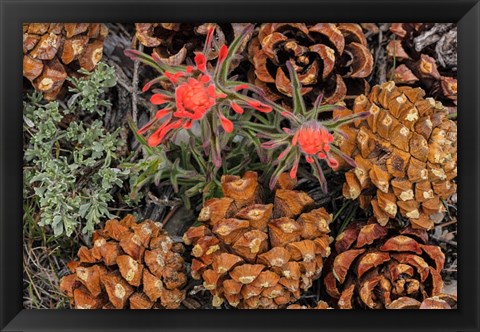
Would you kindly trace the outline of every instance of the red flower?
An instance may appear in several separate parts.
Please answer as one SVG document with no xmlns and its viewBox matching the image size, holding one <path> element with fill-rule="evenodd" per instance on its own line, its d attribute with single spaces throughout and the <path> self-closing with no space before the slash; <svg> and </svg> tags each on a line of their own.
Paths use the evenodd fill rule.
<svg viewBox="0 0 480 332">
<path fill-rule="evenodd" d="M 216 97 L 215 86 L 212 84 L 208 85 L 208 84 L 194 78 L 189 78 L 186 82 L 178 86 L 175 92 L 176 106 L 177 110 L 173 115 L 179 118 L 186 118 L 194 120 L 202 119 L 204 116 L 216 102 Z"/>
<path fill-rule="evenodd" d="M 161 64 L 162 60 L 155 54 L 150 58 L 162 68 L 163 76 L 149 81 L 141 91 L 146 91 L 154 84 L 161 82 L 166 77 L 174 88 L 174 92 L 161 90 L 153 95 L 150 100 L 153 105 L 162 105 L 162 109 L 156 112 L 156 116 L 138 131 L 139 135 L 145 133 L 153 127 L 156 131 L 148 138 L 148 145 L 155 146 L 161 143 L 169 133 L 173 132 L 180 128 L 188 129 L 192 127 L 194 121 L 201 121 L 208 112 L 212 111 L 226 133 L 231 133 L 234 128 L 233 122 L 222 112 L 230 109 L 237 114 L 244 114 L 244 107 L 249 107 L 262 112 L 271 112 L 273 107 L 236 92 L 243 89 L 249 89 L 253 91 L 251 86 L 247 84 L 238 84 L 231 86 L 222 83 L 219 76 L 226 61 L 228 62 L 229 49 L 225 44 L 220 48 L 216 68 L 212 69 L 207 64 L 206 50 L 210 47 L 214 32 L 213 24 L 208 30 L 204 53 L 195 53 L 194 59 L 195 65 L 188 65 L 179 70 L 180 66 L 172 67 Z M 133 56 L 140 56 L 138 51 L 128 51 Z M 143 54 L 142 59 L 147 57 Z M 212 129 L 217 131 L 217 127 Z M 229 108 L 222 106 L 231 106 Z"/>
<path fill-rule="evenodd" d="M 231 121 L 224 116 L 223 114 L 219 113 L 220 121 L 221 119 L 221 124 L 224 129 L 227 133 L 231 133 L 232 132 L 234 127 L 232 121 Z"/>
<path fill-rule="evenodd" d="M 300 127 L 295 133 L 292 143 L 294 146 L 298 143 L 303 152 L 309 155 L 313 155 L 317 154 L 321 159 L 325 159 L 326 155 L 325 156 L 326 152 L 330 151 L 330 146 L 329 144 L 333 142 L 333 135 L 329 133 L 327 129 L 317 122 L 307 122 Z"/>
<path fill-rule="evenodd" d="M 178 72 L 174 74 L 173 74 L 169 72 L 165 72 L 164 74 L 172 83 L 177 84 L 179 79 L 185 76 L 185 73 L 183 72 Z"/>
<path fill-rule="evenodd" d="M 261 112 L 268 113 L 272 111 L 272 107 L 268 105 L 262 103 L 256 100 L 249 100 L 247 103 L 248 105 L 257 110 Z"/>
<path fill-rule="evenodd" d="M 218 62 L 221 63 L 224 61 L 227 56 L 228 52 L 228 47 L 225 45 L 223 45 L 220 50 L 219 53 L 218 58 Z"/>
<path fill-rule="evenodd" d="M 194 58 L 195 64 L 196 62 L 197 67 L 200 71 L 205 72 L 206 70 L 206 64 L 207 60 L 205 55 L 201 53 L 197 53 Z"/>
<path fill-rule="evenodd" d="M 232 101 L 231 100 L 230 105 L 234 111 L 238 114 L 243 114 L 244 112 L 243 108 L 241 107 L 236 103 Z"/>
<path fill-rule="evenodd" d="M 165 103 L 169 101 L 170 101 L 171 97 L 170 99 L 168 96 L 158 93 L 155 94 L 151 96 L 153 97 L 150 98 L 150 102 L 155 105 L 160 105 Z"/>
<path fill-rule="evenodd" d="M 243 89 L 247 89 L 250 87 L 246 84 L 239 84 L 241 85 L 237 85 L 234 89 L 236 91 L 238 91 Z"/>
<path fill-rule="evenodd" d="M 197 66 L 187 66 L 185 72 L 178 72 L 174 73 L 166 72 L 164 74 L 171 82 L 176 87 L 174 96 L 169 96 L 168 92 L 160 93 L 155 93 L 150 100 L 154 105 L 160 105 L 168 103 L 167 107 L 158 111 L 153 119 L 137 132 L 142 135 L 161 119 L 166 118 L 160 127 L 149 137 L 148 142 L 149 146 L 156 146 L 161 143 L 167 134 L 171 131 L 180 128 L 190 129 L 194 121 L 202 119 L 205 115 L 216 103 L 217 99 L 226 97 L 225 93 L 217 93 L 216 88 L 206 70 L 206 56 L 198 52 L 194 59 Z M 233 131 L 233 123 L 222 115 L 220 118 L 223 129 L 228 132 Z M 148 83 L 148 88 L 152 85 Z"/>
<path fill-rule="evenodd" d="M 270 149 L 275 148 L 281 145 L 287 145 L 284 151 L 279 155 L 278 160 L 289 159 L 292 165 L 290 176 L 295 179 L 301 155 L 303 154 L 308 163 L 317 163 L 314 158 L 325 159 L 330 167 L 334 169 L 338 168 L 338 161 L 331 156 L 330 151 L 332 149 L 331 145 L 334 140 L 333 135 L 318 121 L 312 120 L 304 123 L 294 131 L 284 127 L 285 134 L 291 136 L 293 134 L 291 142 L 287 142 L 283 139 L 266 142 L 262 144 L 262 148 Z"/>
<path fill-rule="evenodd" d="M 166 121 L 149 137 L 148 141 L 148 145 L 153 147 L 158 145 L 162 142 L 163 138 L 167 135 L 169 131 L 175 129 L 179 128 L 182 124 L 182 120 L 177 120 L 173 122 L 170 122 L 171 118 L 170 119 Z"/>
<path fill-rule="evenodd" d="M 321 159 L 326 159 L 329 166 L 332 168 L 338 167 L 338 163 L 329 153 L 331 148 L 330 145 L 334 140 L 333 136 L 320 122 L 314 121 L 305 122 L 301 127 L 298 128 L 293 137 L 292 144 L 294 146 L 298 145 L 305 155 L 307 162 L 312 163 L 315 155 Z"/>
</svg>

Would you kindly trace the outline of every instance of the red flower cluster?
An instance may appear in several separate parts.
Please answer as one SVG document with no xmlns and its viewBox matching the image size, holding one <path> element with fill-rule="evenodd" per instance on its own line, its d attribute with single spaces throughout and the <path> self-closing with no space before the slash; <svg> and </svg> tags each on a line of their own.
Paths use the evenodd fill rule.
<svg viewBox="0 0 480 332">
<path fill-rule="evenodd" d="M 204 54 L 198 53 L 194 59 L 196 66 L 187 66 L 185 71 L 175 72 L 177 73 L 165 72 L 164 74 L 175 87 L 175 94 L 171 95 L 167 92 L 154 94 L 150 100 L 154 105 L 168 105 L 164 108 L 156 112 L 155 118 L 139 130 L 139 134 L 143 134 L 161 119 L 165 119 L 162 125 L 149 137 L 148 142 L 149 146 L 155 146 L 159 145 L 170 131 L 182 127 L 186 129 L 190 129 L 194 121 L 201 120 L 205 115 L 216 103 L 217 99 L 226 97 L 225 93 L 217 93 L 215 86 L 206 70 L 206 58 Z M 230 120 L 223 117 L 221 120 L 222 125 L 227 132 L 233 130 L 233 125 Z"/>
<path fill-rule="evenodd" d="M 338 162 L 330 156 L 329 152 L 331 148 L 330 145 L 334 140 L 333 136 L 320 122 L 314 121 L 309 121 L 301 126 L 295 133 L 293 137 L 292 144 L 294 147 L 298 144 L 303 153 L 306 155 L 306 159 L 309 164 L 313 162 L 312 156 L 315 155 L 321 159 L 326 159 L 330 167 L 334 168 L 338 167 Z"/>
<path fill-rule="evenodd" d="M 298 146 L 300 150 L 305 156 L 306 161 L 310 164 L 314 162 L 314 156 L 316 156 L 320 159 L 326 160 L 328 165 L 333 169 L 338 168 L 338 161 L 330 155 L 331 145 L 330 145 L 334 140 L 333 136 L 319 121 L 308 121 L 302 125 L 296 130 L 291 143 L 292 147 Z M 300 156 L 297 154 L 294 164 L 290 172 L 290 177 L 295 178 L 297 173 Z"/>
<path fill-rule="evenodd" d="M 194 121 L 201 120 L 214 106 L 224 102 L 237 114 L 243 114 L 244 110 L 241 105 L 255 109 L 261 112 L 272 112 L 272 107 L 245 96 L 235 101 L 228 97 L 222 90 L 218 89 L 211 75 L 207 71 L 207 60 L 205 54 L 197 53 L 194 59 L 196 66 L 187 66 L 185 70 L 173 73 L 167 71 L 163 74 L 175 86 L 175 93 L 164 91 L 154 94 L 150 100 L 154 105 L 167 105 L 156 112 L 155 118 L 137 132 L 141 135 L 151 128 L 154 124 L 163 119 L 163 123 L 148 139 L 149 146 L 156 146 L 160 144 L 168 133 L 181 127 L 187 129 L 191 128 Z M 220 119 L 220 123 L 224 130 L 229 133 L 233 131 L 233 123 L 217 108 L 215 114 Z M 215 74 L 226 58 L 228 53 L 228 47 L 223 45 L 219 53 Z M 249 89 L 248 84 L 239 84 L 231 88 L 232 96 L 237 97 L 236 92 L 243 89 Z M 144 87 L 143 91 L 149 90 L 152 82 Z M 213 33 L 212 29 L 207 38 L 207 43 Z"/>
<path fill-rule="evenodd" d="M 292 151 L 293 157 L 293 165 L 290 172 L 290 177 L 295 178 L 296 176 L 301 155 L 303 154 L 308 163 L 315 163 L 315 157 L 326 160 L 328 164 L 332 169 L 336 169 L 338 166 L 338 161 L 332 157 L 330 150 L 332 149 L 331 145 L 334 140 L 333 136 L 319 121 L 313 120 L 304 123 L 295 130 L 284 128 L 284 130 L 288 138 L 274 140 L 263 143 L 261 147 L 268 149 L 272 149 L 282 145 L 287 145 L 283 152 L 279 154 L 278 160 L 284 160 Z M 294 116 L 291 113 L 284 113 L 284 115 Z"/>
<path fill-rule="evenodd" d="M 194 78 L 190 78 L 184 83 L 176 88 L 175 94 L 177 110 L 174 114 L 176 117 L 183 118 L 188 118 L 192 120 L 200 120 L 215 103 L 216 95 L 215 90 L 215 86 L 211 84 L 207 86 L 209 80 L 209 76 L 203 76 L 198 80 Z"/>
</svg>

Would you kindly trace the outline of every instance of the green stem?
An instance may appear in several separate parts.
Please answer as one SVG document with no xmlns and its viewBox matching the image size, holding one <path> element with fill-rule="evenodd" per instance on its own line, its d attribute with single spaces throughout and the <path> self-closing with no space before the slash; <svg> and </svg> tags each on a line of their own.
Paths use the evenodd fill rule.
<svg viewBox="0 0 480 332">
<path fill-rule="evenodd" d="M 256 123 L 250 122 L 242 121 L 237 123 L 242 127 L 248 128 L 254 130 L 270 130 L 275 129 L 270 125 Z M 283 134 L 282 136 L 284 136 Z"/>
<path fill-rule="evenodd" d="M 343 232 L 344 230 L 350 223 L 354 217 L 358 208 L 358 204 L 354 204 L 349 213 L 342 224 L 340 229 L 339 230 L 339 234 Z"/>
<path fill-rule="evenodd" d="M 349 202 L 343 205 L 336 213 L 333 218 L 332 222 L 335 222 L 337 219 L 346 208 L 351 206 L 351 201 L 349 201 Z"/>
</svg>

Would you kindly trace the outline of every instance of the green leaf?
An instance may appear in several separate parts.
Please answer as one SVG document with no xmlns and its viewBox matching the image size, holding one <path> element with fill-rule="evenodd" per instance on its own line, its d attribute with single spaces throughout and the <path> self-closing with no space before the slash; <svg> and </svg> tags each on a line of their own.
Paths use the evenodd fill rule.
<svg viewBox="0 0 480 332">
<path fill-rule="evenodd" d="M 24 103 L 24 117 L 30 121 L 23 128 L 34 125 L 25 143 L 24 190 L 25 196 L 33 205 L 38 206 L 40 218 L 37 224 L 41 227 L 50 226 L 55 237 L 62 236 L 70 236 L 76 231 L 82 230 L 91 233 L 96 223 L 110 214 L 107 207 L 112 198 L 111 192 L 114 187 L 121 187 L 125 178 L 130 174 L 129 170 L 120 170 L 117 166 L 121 161 L 116 150 L 124 144 L 119 138 L 122 128 L 109 133 L 104 128 L 101 120 L 78 122 L 74 120 L 65 128 L 59 124 L 67 113 L 83 116 L 91 111 L 100 114 L 108 108 L 109 103 L 103 96 L 105 89 L 113 85 L 116 79 L 114 69 L 104 64 L 99 64 L 94 72 L 86 72 L 84 78 L 71 78 L 73 96 L 67 100 L 68 106 L 61 105 L 57 102 L 45 103 L 39 99 L 37 94 L 31 95 Z"/>
<path fill-rule="evenodd" d="M 163 74 L 165 71 L 174 72 L 176 71 L 173 67 L 163 62 L 158 59 L 155 59 L 151 56 L 147 55 L 147 54 L 137 50 L 132 49 L 128 49 L 124 51 L 124 53 L 133 60 L 138 60 L 143 63 L 150 66 L 155 69 L 159 72 Z"/>
<path fill-rule="evenodd" d="M 366 118 L 370 116 L 372 114 L 368 111 L 364 112 L 356 113 L 350 115 L 344 116 L 337 119 L 334 119 L 323 122 L 322 123 L 325 127 L 331 130 L 333 130 L 344 125 L 357 120 L 361 120 Z"/>
<path fill-rule="evenodd" d="M 286 66 L 288 70 L 291 82 L 292 91 L 293 99 L 293 113 L 297 114 L 306 115 L 306 108 L 303 97 L 301 91 L 301 84 L 298 78 L 298 76 L 291 63 L 291 62 L 287 61 Z"/>
<path fill-rule="evenodd" d="M 90 202 L 80 205 L 79 211 L 79 215 L 83 218 L 85 217 L 91 205 L 91 203 Z"/>
<path fill-rule="evenodd" d="M 144 148 L 149 154 L 153 154 L 154 152 L 154 148 L 149 146 L 147 141 L 142 135 L 138 134 L 138 128 L 131 117 L 132 116 L 128 116 L 127 120 L 128 124 L 132 131 L 134 135 L 137 140 Z"/>
<path fill-rule="evenodd" d="M 250 37 L 250 33 L 254 30 L 254 25 L 250 24 L 240 33 L 238 37 L 234 39 L 232 43 L 230 44 L 226 58 L 222 64 L 218 73 L 218 81 L 222 84 L 226 83 L 228 78 L 229 70 L 233 59 L 238 50 L 245 40 Z"/>
</svg>

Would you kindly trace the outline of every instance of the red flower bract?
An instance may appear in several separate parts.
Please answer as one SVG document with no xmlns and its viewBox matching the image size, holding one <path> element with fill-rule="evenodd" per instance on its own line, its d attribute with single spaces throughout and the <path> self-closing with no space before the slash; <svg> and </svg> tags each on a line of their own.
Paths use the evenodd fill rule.
<svg viewBox="0 0 480 332">
<path fill-rule="evenodd" d="M 326 153 L 330 151 L 330 143 L 332 143 L 334 139 L 332 134 L 330 134 L 328 130 L 318 122 L 312 121 L 304 124 L 297 130 L 293 138 L 292 145 L 299 145 L 303 152 L 308 155 L 317 155 L 319 158 L 324 159 L 326 158 Z"/>
<path fill-rule="evenodd" d="M 292 167 L 290 173 L 291 178 L 295 178 L 297 172 L 301 154 L 303 154 L 308 163 L 313 163 L 315 162 L 314 158 L 325 159 L 330 167 L 334 169 L 338 168 L 338 162 L 330 155 L 331 144 L 334 140 L 333 135 L 319 122 L 314 120 L 312 121 L 307 121 L 297 128 L 294 132 L 288 128 L 284 128 L 285 133 L 288 135 L 293 135 L 292 141 L 287 146 L 285 150 L 279 155 L 278 160 L 285 159 L 292 149 L 296 148 L 298 152 L 295 152 Z M 278 145 L 283 144 L 280 142 L 270 141 L 262 144 L 262 147 L 267 148 L 274 148 Z"/>
<path fill-rule="evenodd" d="M 202 119 L 206 113 L 215 103 L 215 88 L 212 84 L 208 85 L 201 81 L 194 78 L 189 78 L 186 82 L 178 86 L 175 93 L 176 105 L 177 111 L 173 114 L 178 118 L 188 118 L 194 120 Z"/>
<path fill-rule="evenodd" d="M 333 136 L 319 121 L 308 121 L 298 128 L 293 137 L 292 144 L 294 146 L 298 145 L 305 155 L 307 162 L 312 163 L 315 155 L 321 159 L 326 159 L 329 166 L 333 168 L 338 167 L 338 163 L 329 153 L 331 149 L 330 145 L 334 140 Z"/>
</svg>

